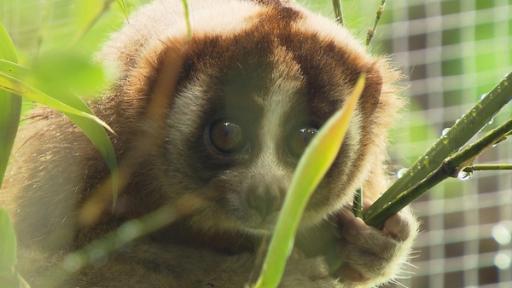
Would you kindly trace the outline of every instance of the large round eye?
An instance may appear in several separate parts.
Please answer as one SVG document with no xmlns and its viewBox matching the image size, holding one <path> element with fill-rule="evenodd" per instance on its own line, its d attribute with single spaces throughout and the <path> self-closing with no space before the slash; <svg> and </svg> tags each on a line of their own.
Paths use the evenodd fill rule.
<svg viewBox="0 0 512 288">
<path fill-rule="evenodd" d="M 225 120 L 221 119 L 212 123 L 209 130 L 209 139 L 214 148 L 221 152 L 226 153 L 232 153 L 237 151 L 242 148 L 244 141 L 244 136 L 241 128 L 238 124 Z"/>
<path fill-rule="evenodd" d="M 289 141 L 289 148 L 292 155 L 297 158 L 301 156 L 304 151 L 306 147 L 316 134 L 318 131 L 318 129 L 310 127 L 306 127 L 292 132 Z"/>
</svg>

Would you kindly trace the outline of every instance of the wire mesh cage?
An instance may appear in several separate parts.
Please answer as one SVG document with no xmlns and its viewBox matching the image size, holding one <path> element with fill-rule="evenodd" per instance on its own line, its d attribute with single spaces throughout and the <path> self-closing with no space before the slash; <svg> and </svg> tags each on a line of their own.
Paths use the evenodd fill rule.
<svg viewBox="0 0 512 288">
<path fill-rule="evenodd" d="M 410 101 L 409 109 L 395 131 L 391 153 L 395 162 L 407 166 L 439 136 L 445 128 L 449 127 L 485 93 L 491 89 L 504 75 L 512 70 L 512 1 L 478 1 L 431 0 L 427 1 L 389 1 L 386 11 L 388 23 L 380 27 L 378 39 L 383 41 L 382 45 L 408 77 L 409 89 L 405 92 Z M 417 254 L 412 262 L 415 266 L 411 278 L 399 281 L 408 287 L 512 287 L 512 244 L 511 240 L 512 222 L 512 175 L 509 171 L 476 173 L 468 180 L 453 179 L 433 189 L 412 205 L 422 224 L 422 231 L 416 245 Z M 512 145 L 506 142 L 485 152 L 477 161 L 484 162 L 510 162 L 512 158 Z M 484 130 L 491 128 L 502 120 L 512 117 L 512 108 L 509 104 Z"/>
</svg>

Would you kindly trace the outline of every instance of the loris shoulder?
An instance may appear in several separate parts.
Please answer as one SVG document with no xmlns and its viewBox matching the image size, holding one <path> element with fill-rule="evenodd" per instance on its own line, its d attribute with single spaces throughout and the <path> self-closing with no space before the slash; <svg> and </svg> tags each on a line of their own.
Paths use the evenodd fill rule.
<svg viewBox="0 0 512 288">
<path fill-rule="evenodd" d="M 140 8 L 110 40 L 99 55 L 100 60 L 118 70 L 118 78 L 102 98 L 91 104 L 94 111 L 117 132 L 112 138 L 120 164 L 122 190 L 114 209 L 101 192 L 110 174 L 99 154 L 77 128 L 62 116 L 45 109 L 35 111 L 20 132 L 0 200 L 14 219 L 21 247 L 20 272 L 35 284 L 63 252 L 82 247 L 117 227 L 124 221 L 142 216 L 160 207 L 190 198 L 200 203 L 176 221 L 101 262 L 76 273 L 63 284 L 88 287 L 242 287 L 258 269 L 258 247 L 271 231 L 299 157 L 320 126 L 341 106 L 361 73 L 366 72 L 367 82 L 344 143 L 332 167 L 313 195 L 304 215 L 297 245 L 281 287 L 344 287 L 377 285 L 393 279 L 406 259 L 417 230 L 415 218 L 407 211 L 391 217 L 380 232 L 351 215 L 349 207 L 356 189 L 363 186 L 367 201 L 374 201 L 387 185 L 384 163 L 387 131 L 400 105 L 393 86 L 397 74 L 384 59 L 372 56 L 346 29 L 305 9 L 292 1 L 190 0 L 192 35 L 188 37 L 181 0 L 157 0 Z M 83 212 L 92 199 L 101 200 L 92 220 L 84 221 Z"/>
</svg>

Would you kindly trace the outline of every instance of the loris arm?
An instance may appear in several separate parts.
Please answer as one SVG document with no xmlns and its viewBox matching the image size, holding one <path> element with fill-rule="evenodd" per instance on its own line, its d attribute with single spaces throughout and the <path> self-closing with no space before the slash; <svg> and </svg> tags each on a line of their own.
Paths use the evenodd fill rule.
<svg viewBox="0 0 512 288">
<path fill-rule="evenodd" d="M 342 209 L 320 225 L 301 233 L 297 240 L 298 248 L 309 257 L 314 258 L 322 254 L 329 269 L 329 277 L 337 279 L 343 287 L 374 287 L 387 282 L 400 275 L 404 263 L 408 261 L 408 256 L 417 233 L 417 223 L 410 211 L 406 209 L 388 219 L 382 229 L 376 229 L 365 224 L 360 218 L 356 218 L 349 207 Z M 368 207 L 368 203 L 364 206 Z"/>
<path fill-rule="evenodd" d="M 339 276 L 341 281 L 348 287 L 356 286 L 367 287 L 372 287 L 390 280 L 397 276 L 401 272 L 402 266 L 408 259 L 412 244 L 417 232 L 417 225 L 416 221 L 408 209 L 393 216 L 386 221 L 384 227 L 380 230 L 365 224 L 360 218 L 356 218 L 349 209 L 343 209 L 333 217 L 339 232 L 337 255 L 341 260 L 332 272 L 333 276 Z"/>
<path fill-rule="evenodd" d="M 298 243 L 302 250 L 309 256 L 318 255 L 324 255 L 329 267 L 331 277 L 338 278 L 344 287 L 374 287 L 387 282 L 400 275 L 404 268 L 403 266 L 408 260 L 412 245 L 418 230 L 418 223 L 408 207 L 386 221 L 383 229 L 376 229 L 365 224 L 361 219 L 354 216 L 351 207 L 344 207 L 319 226 L 299 234 Z M 387 179 L 384 167 L 375 167 L 369 176 L 364 186 L 365 193 L 365 208 L 369 207 L 371 203 L 375 201 L 387 185 Z"/>
</svg>

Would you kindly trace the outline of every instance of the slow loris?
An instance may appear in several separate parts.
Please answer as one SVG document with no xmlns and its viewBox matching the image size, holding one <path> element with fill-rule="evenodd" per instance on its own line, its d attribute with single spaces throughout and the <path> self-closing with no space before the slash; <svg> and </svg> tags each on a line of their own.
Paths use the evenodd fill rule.
<svg viewBox="0 0 512 288">
<path fill-rule="evenodd" d="M 388 185 L 384 167 L 387 131 L 401 103 L 393 86 L 399 75 L 381 58 L 372 56 L 346 29 L 323 17 L 310 12 L 292 1 L 190 0 L 192 36 L 188 37 L 181 0 L 156 0 L 134 13 L 123 28 L 112 36 L 99 55 L 100 61 L 118 70 L 118 78 L 102 97 L 90 104 L 93 110 L 117 132 L 112 138 L 122 168 L 126 167 L 118 200 L 113 209 L 108 202 L 96 220 L 84 226 L 80 215 L 109 175 L 105 163 L 85 136 L 63 116 L 46 109 L 36 109 L 20 132 L 0 200 L 14 219 L 20 243 L 21 258 L 18 269 L 34 287 L 44 286 L 42 278 L 67 251 L 80 248 L 119 226 L 124 221 L 139 217 L 170 203 L 179 203 L 185 197 L 199 199 L 200 208 L 188 211 L 180 219 L 109 257 L 67 277 L 60 287 L 242 287 L 258 273 L 260 249 L 271 232 L 298 160 L 309 141 L 328 118 L 342 106 L 361 72 L 367 73 L 367 83 L 343 145 L 335 161 L 308 204 L 295 249 L 280 287 L 372 287 L 394 278 L 407 258 L 418 227 L 415 218 L 406 210 L 388 220 L 382 230 L 369 227 L 350 213 L 350 204 L 357 188 L 363 187 L 367 201 L 374 201 Z"/>
</svg>

